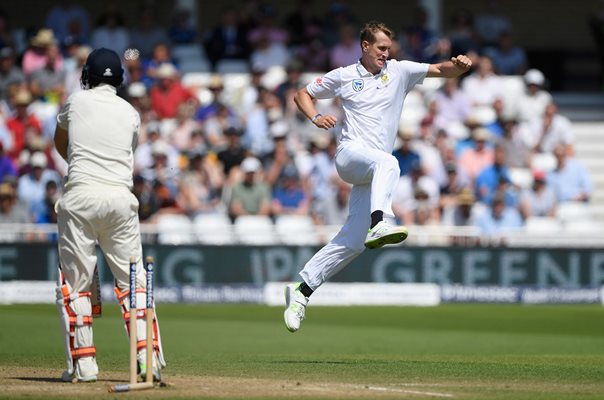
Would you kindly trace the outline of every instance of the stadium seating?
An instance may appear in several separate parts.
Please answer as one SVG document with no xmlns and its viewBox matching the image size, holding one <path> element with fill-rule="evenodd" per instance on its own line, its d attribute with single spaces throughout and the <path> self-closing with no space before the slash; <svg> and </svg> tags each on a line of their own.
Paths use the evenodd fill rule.
<svg viewBox="0 0 604 400">
<path fill-rule="evenodd" d="M 320 243 L 320 239 L 315 228 L 313 220 L 310 216 L 300 215 L 280 215 L 275 222 L 275 227 L 278 234 L 284 244 L 297 245 L 317 245 Z"/>
<path fill-rule="evenodd" d="M 525 232 L 530 234 L 541 235 L 558 235 L 563 228 L 562 224 L 558 219 L 551 217 L 528 217 L 525 222 Z"/>
<path fill-rule="evenodd" d="M 193 226 L 192 222 L 188 216 L 180 214 L 159 214 L 157 217 L 157 222 L 158 242 L 161 244 L 170 244 L 174 245 L 191 244 L 196 242 L 193 232 Z"/>
<path fill-rule="evenodd" d="M 557 206 L 557 217 L 563 224 L 576 223 L 582 221 L 588 221 L 594 223 L 591 221 L 592 215 L 589 203 L 579 202 L 565 202 L 561 203 Z"/>
<path fill-rule="evenodd" d="M 246 215 L 236 218 L 234 225 L 234 229 L 236 236 L 241 244 L 258 245 L 273 245 L 280 242 L 276 233 L 274 225 L 270 217 L 257 215 Z"/>
<path fill-rule="evenodd" d="M 193 226 L 196 237 L 202 244 L 223 245 L 235 244 L 237 240 L 234 234 L 233 227 L 228 216 L 224 214 L 213 213 L 211 214 L 198 214 L 193 220 Z"/>
<path fill-rule="evenodd" d="M 244 60 L 223 59 L 218 62 L 216 66 L 216 72 L 220 74 L 235 73 L 249 73 L 250 69 L 248 61 Z"/>
</svg>

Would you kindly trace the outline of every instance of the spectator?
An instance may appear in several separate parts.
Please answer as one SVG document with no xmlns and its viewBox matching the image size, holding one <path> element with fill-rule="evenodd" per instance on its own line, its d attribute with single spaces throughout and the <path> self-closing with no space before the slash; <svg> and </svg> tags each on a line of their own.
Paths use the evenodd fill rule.
<svg viewBox="0 0 604 400">
<path fill-rule="evenodd" d="M 439 220 L 439 213 L 438 209 L 440 198 L 440 191 L 437 181 L 426 175 L 420 163 L 414 163 L 408 175 L 404 175 L 400 177 L 396 192 L 393 195 L 393 202 L 392 206 L 394 214 L 404 225 L 413 225 L 419 220 L 416 218 L 428 208 L 429 220 Z"/>
<path fill-rule="evenodd" d="M 552 103 L 553 101 L 551 94 L 544 90 L 545 82 L 545 78 L 542 72 L 536 69 L 530 69 L 524 74 L 523 79 L 526 88 L 522 96 L 518 98 L 514 105 L 514 111 L 518 114 L 518 119 L 522 122 L 527 122 L 538 118 L 543 115 L 548 104 Z"/>
<path fill-rule="evenodd" d="M 221 190 L 223 185 L 222 174 L 212 170 L 215 168 L 210 161 L 209 163 L 206 155 L 201 153 L 191 153 L 189 157 L 189 164 L 188 168 L 182 175 L 180 180 L 177 201 L 181 209 L 188 215 L 193 218 L 197 215 L 203 213 L 218 213 L 221 199 Z"/>
<path fill-rule="evenodd" d="M 146 59 L 151 57 L 155 46 L 160 43 L 168 43 L 168 37 L 162 26 L 155 21 L 155 16 L 153 7 L 149 6 L 144 6 L 139 16 L 139 26 L 130 31 L 130 43 L 133 47 L 138 49 L 142 58 Z"/>
<path fill-rule="evenodd" d="M 330 52 L 330 69 L 334 69 L 340 67 L 354 64 L 361 58 L 361 49 L 358 43 L 357 30 L 352 24 L 346 24 L 340 28 L 339 35 L 339 40 Z"/>
<path fill-rule="evenodd" d="M 556 196 L 553 190 L 546 182 L 546 174 L 542 171 L 534 171 L 533 176 L 533 182 L 532 187 L 523 191 L 520 200 L 520 209 L 522 216 L 526 219 L 530 217 L 554 217 L 556 212 Z"/>
<path fill-rule="evenodd" d="M 497 47 L 489 47 L 483 52 L 492 59 L 496 72 L 501 75 L 521 75 L 526 71 L 527 59 L 525 52 L 523 49 L 513 44 L 512 36 L 510 32 L 502 32 L 499 37 Z"/>
<path fill-rule="evenodd" d="M 194 106 L 189 103 L 183 103 L 178 105 L 174 123 L 174 125 L 167 133 L 167 137 L 170 145 L 180 152 L 183 153 L 190 150 L 191 138 L 192 131 L 193 132 L 201 129 L 199 123 L 192 118 L 194 113 Z"/>
<path fill-rule="evenodd" d="M 13 160 L 7 154 L 4 149 L 2 142 L 0 142 L 0 183 L 4 182 L 8 179 L 12 178 L 16 179 L 17 175 L 17 171 L 16 166 Z"/>
<path fill-rule="evenodd" d="M 332 48 L 337 43 L 339 36 L 339 31 L 342 26 L 349 24 L 357 25 L 357 18 L 354 16 L 345 0 L 331 0 L 330 5 L 329 3 L 327 14 L 323 20 L 321 40 L 327 48 Z"/>
<path fill-rule="evenodd" d="M 458 193 L 468 187 L 468 180 L 463 177 L 460 172 L 455 163 L 448 163 L 446 166 L 447 178 L 445 184 L 440 187 L 440 197 L 441 209 L 455 203 Z"/>
<path fill-rule="evenodd" d="M 226 139 L 224 134 L 225 130 L 231 127 L 239 127 L 240 123 L 238 118 L 232 110 L 224 104 L 220 103 L 215 114 L 206 119 L 205 124 L 205 134 L 206 140 L 211 149 L 215 151 L 223 147 L 226 143 Z"/>
<path fill-rule="evenodd" d="M 204 123 L 209 118 L 217 115 L 220 109 L 225 105 L 222 97 L 224 87 L 222 77 L 218 74 L 213 74 L 211 77 L 207 87 L 212 92 L 212 100 L 207 104 L 200 106 L 195 115 L 195 119 L 201 123 Z M 229 109 L 229 115 L 234 115 L 233 111 Z"/>
<path fill-rule="evenodd" d="M 247 156 L 247 150 L 242 146 L 241 141 L 242 132 L 239 128 L 231 127 L 224 131 L 227 143 L 226 148 L 218 152 L 217 157 L 222 164 L 224 175 L 230 182 L 231 179 L 231 171 L 233 171 L 234 167 L 238 167 Z"/>
<path fill-rule="evenodd" d="M 320 206 L 316 209 L 321 211 L 314 215 L 316 223 L 323 225 L 339 225 L 345 223 L 349 213 L 349 199 L 352 186 L 335 175 L 333 178 L 332 188 L 333 193 L 320 201 Z"/>
<path fill-rule="evenodd" d="M 140 115 L 142 124 L 145 124 L 158 118 L 151 106 L 151 102 L 145 85 L 141 82 L 133 82 L 126 88 L 126 97 L 135 109 Z"/>
<path fill-rule="evenodd" d="M 153 148 L 155 143 L 162 141 L 161 124 L 157 121 L 151 121 L 144 126 L 144 129 L 141 129 L 141 134 L 139 138 L 139 144 L 136 149 L 134 155 L 135 174 L 142 173 L 144 170 L 152 168 L 154 162 L 153 155 Z M 177 169 L 178 165 L 178 160 L 179 154 L 173 147 L 168 145 L 165 143 L 158 145 L 161 150 L 166 152 L 168 165 L 170 169 Z"/>
<path fill-rule="evenodd" d="M 458 159 L 458 164 L 465 174 L 467 174 L 470 180 L 474 181 L 480 172 L 489 165 L 493 164 L 494 158 L 494 153 L 492 149 L 487 146 L 487 141 L 490 137 L 490 132 L 483 128 L 475 128 L 472 134 L 473 138 L 474 146 L 463 150 Z"/>
<path fill-rule="evenodd" d="M 303 44 L 295 47 L 292 52 L 294 58 L 300 61 L 304 66 L 305 71 L 320 72 L 328 69 L 329 57 L 329 51 L 321 40 L 321 29 L 319 26 L 309 25 L 304 30 L 305 39 Z"/>
<path fill-rule="evenodd" d="M 477 211 L 480 207 L 476 203 L 475 197 L 471 188 L 466 187 L 460 189 L 458 192 L 453 194 L 450 202 L 447 202 L 443 209 L 443 216 L 442 221 L 445 226 L 471 226 L 475 225 Z"/>
<path fill-rule="evenodd" d="M 264 160 L 266 172 L 266 181 L 268 185 L 272 187 L 278 184 L 282 179 L 286 170 L 295 171 L 298 176 L 298 171 L 293 156 L 288 149 L 286 136 L 289 129 L 288 125 L 283 121 L 277 121 L 270 126 L 270 133 L 273 139 L 273 151 L 265 156 Z"/>
<path fill-rule="evenodd" d="M 568 153 L 569 149 L 567 145 L 561 144 L 555 147 L 554 154 L 557 160 L 557 165 L 556 169 L 550 172 L 547 177 L 547 181 L 551 186 L 555 193 L 558 202 L 579 201 L 588 202 L 593 189 L 592 184 L 586 169 L 581 162 L 569 156 Z"/>
<path fill-rule="evenodd" d="M 283 26 L 287 28 L 289 40 L 288 46 L 294 49 L 305 45 L 307 38 L 306 31 L 309 27 L 314 30 L 320 30 L 321 21 L 313 15 L 313 0 L 297 0 L 295 9 L 289 14 L 288 14 L 284 20 Z"/>
<path fill-rule="evenodd" d="M 12 136 L 12 148 L 9 154 L 14 161 L 18 160 L 21 151 L 25 148 L 26 138 L 26 134 L 29 133 L 41 136 L 42 132 L 42 125 L 36 116 L 28 111 L 28 107 L 32 102 L 32 97 L 29 91 L 25 90 L 20 90 L 15 95 L 13 101 L 15 108 L 15 112 L 14 116 L 8 119 L 6 125 Z"/>
<path fill-rule="evenodd" d="M 158 200 L 153 194 L 152 189 L 148 182 L 140 175 L 136 174 L 133 178 L 133 186 L 132 191 L 139 203 L 138 213 L 140 222 L 145 222 L 154 214 L 159 210 L 159 204 L 154 200 Z"/>
<path fill-rule="evenodd" d="M 531 150 L 525 140 L 528 135 L 526 127 L 519 125 L 517 120 L 512 115 L 504 115 L 500 121 L 502 128 L 502 135 L 494 139 L 495 143 L 504 149 L 507 155 L 507 159 L 506 163 L 509 168 L 529 168 L 531 156 L 532 155 Z"/>
<path fill-rule="evenodd" d="M 287 43 L 289 38 L 286 31 L 275 24 L 275 11 L 273 5 L 261 4 L 259 10 L 259 14 L 258 25 L 249 31 L 248 36 L 248 41 L 253 47 L 257 47 L 258 41 L 262 40 L 274 44 L 278 44 L 284 47 Z"/>
<path fill-rule="evenodd" d="M 427 26 L 429 14 L 423 7 L 416 7 L 414 14 L 414 19 L 412 25 L 407 27 L 404 32 L 401 42 L 404 58 L 410 60 L 418 62 L 434 62 L 441 61 L 433 58 L 437 47 L 438 39 L 437 34 Z"/>
<path fill-rule="evenodd" d="M 283 170 L 280 179 L 273 188 L 272 203 L 272 215 L 277 216 L 287 214 L 304 215 L 308 215 L 310 206 L 310 202 L 307 195 L 303 189 L 297 169 L 293 165 L 289 164 Z"/>
<path fill-rule="evenodd" d="M 168 35 L 170 42 L 174 45 L 192 44 L 195 43 L 198 34 L 191 20 L 191 13 L 189 9 L 185 8 L 181 8 L 176 10 L 170 26 L 168 29 Z"/>
<path fill-rule="evenodd" d="M 157 180 L 152 183 L 152 198 L 151 202 L 157 206 L 156 210 L 147 221 L 151 223 L 157 223 L 158 217 L 161 215 L 172 214 L 181 215 L 185 215 L 183 210 L 181 209 L 176 201 L 174 193 L 168 187 L 164 182 Z"/>
<path fill-rule="evenodd" d="M 480 231 L 481 235 L 495 237 L 521 228 L 523 224 L 520 214 L 516 208 L 506 206 L 506 202 L 504 196 L 499 195 L 494 197 L 491 207 L 488 208 L 477 217 L 476 224 Z"/>
<path fill-rule="evenodd" d="M 175 150 L 167 143 L 163 140 L 160 139 L 153 142 L 151 149 L 152 162 L 151 166 L 141 171 L 141 175 L 149 182 L 159 182 L 169 190 L 171 194 L 171 198 L 175 197 L 178 191 L 179 175 L 179 170 L 170 165 L 169 157 L 171 152 Z"/>
<path fill-rule="evenodd" d="M 510 183 L 509 169 L 506 164 L 506 149 L 500 146 L 495 146 L 493 164 L 483 169 L 477 177 L 475 182 L 478 200 L 486 204 L 490 204 L 501 185 Z"/>
<path fill-rule="evenodd" d="M 270 134 L 269 127 L 275 113 L 282 114 L 282 106 L 277 97 L 272 93 L 266 89 L 262 89 L 259 94 L 259 98 L 255 108 L 246 115 L 246 123 L 244 135 L 242 139 L 244 145 L 254 154 L 259 157 L 263 157 L 270 153 L 274 148 L 273 140 Z"/>
<path fill-rule="evenodd" d="M 512 26 L 510 20 L 500 11 L 500 6 L 496 0 L 488 0 L 485 4 L 485 9 L 476 15 L 475 22 L 475 29 L 483 47 L 496 45 L 499 38 L 502 33 L 511 31 Z"/>
<path fill-rule="evenodd" d="M 57 182 L 53 180 L 46 181 L 43 201 L 32 204 L 32 208 L 34 217 L 34 222 L 44 224 L 52 223 L 57 224 L 57 214 L 55 210 L 55 204 L 59 197 L 59 191 Z"/>
<path fill-rule="evenodd" d="M 81 43 L 87 43 L 90 33 L 90 20 L 89 15 L 85 8 L 79 5 L 74 1 L 66 0 L 62 0 L 50 8 L 47 14 L 44 26 L 53 31 L 60 43 L 64 43 L 69 40 L 77 39 Z"/>
<path fill-rule="evenodd" d="M 264 181 L 261 175 L 262 167 L 260 161 L 256 158 L 252 157 L 248 157 L 241 163 L 241 170 L 243 174 L 243 179 L 232 188 L 231 198 L 229 205 L 229 215 L 234 219 L 242 215 L 269 215 L 271 210 L 271 195 L 269 186 Z"/>
<path fill-rule="evenodd" d="M 80 80 L 83 67 L 84 66 L 88 56 L 92 50 L 90 46 L 79 46 L 75 54 L 76 65 L 74 69 L 66 73 L 64 88 L 65 98 L 69 97 L 72 94 L 81 90 L 81 84 Z"/>
<path fill-rule="evenodd" d="M 419 136 L 412 144 L 412 148 L 418 155 L 422 165 L 427 174 L 437 181 L 440 186 L 444 185 L 446 181 L 446 173 L 442 157 L 435 144 L 436 140 L 434 134 L 434 127 L 430 119 L 423 119 L 420 123 Z"/>
<path fill-rule="evenodd" d="M 42 68 L 32 71 L 30 78 L 30 89 L 34 97 L 39 98 L 43 98 L 45 102 L 58 105 L 64 101 L 64 86 L 66 77 L 66 73 L 62 68 L 58 69 L 56 66 L 58 57 L 60 56 L 58 47 L 54 44 L 46 47 L 46 63 Z"/>
<path fill-rule="evenodd" d="M 0 223 L 29 223 L 33 222 L 31 215 L 25 208 L 19 206 L 14 189 L 9 183 L 0 183 Z M 1 239 L 9 239 L 3 235 Z"/>
<path fill-rule="evenodd" d="M 170 64 L 177 70 L 176 64 L 172 58 L 170 48 L 165 42 L 159 42 L 154 45 L 149 58 L 143 59 L 141 65 L 143 69 L 143 74 L 142 81 L 146 81 L 146 79 L 150 79 L 152 83 L 160 79 L 157 75 L 159 68 L 164 64 Z"/>
<path fill-rule="evenodd" d="M 451 21 L 452 28 L 451 28 L 446 36 L 448 37 L 451 43 L 451 54 L 479 54 L 479 45 L 474 28 L 474 19 L 472 13 L 466 9 L 459 9 L 454 12 Z M 476 61 L 472 59 L 473 63 Z"/>
<path fill-rule="evenodd" d="M 129 85 L 133 83 L 143 83 L 145 87 L 148 91 L 156 81 L 151 77 L 147 74 L 142 61 L 140 57 L 129 57 L 123 60 L 125 72 L 124 75 L 124 85 Z"/>
<path fill-rule="evenodd" d="M 236 9 L 230 6 L 223 9 L 220 24 L 214 28 L 204 40 L 204 46 L 208 57 L 214 70 L 219 60 L 226 59 L 247 60 L 251 52 L 247 37 L 247 32 L 239 23 Z"/>
<path fill-rule="evenodd" d="M 437 111 L 435 122 L 436 126 L 440 128 L 444 128 L 453 123 L 463 123 L 468 117 L 470 115 L 471 107 L 470 101 L 466 95 L 458 86 L 458 78 L 452 78 L 450 79 L 446 79 L 443 86 L 436 94 L 435 99 Z"/>
<path fill-rule="evenodd" d="M 25 77 L 20 69 L 15 64 L 14 50 L 10 47 L 4 47 L 0 49 L 0 99 L 6 99 L 8 96 L 8 87 L 12 85 L 17 85 L 21 86 L 25 81 Z"/>
<path fill-rule="evenodd" d="M 97 26 L 93 31 L 91 41 L 92 48 L 98 48 L 102 47 L 110 49 L 114 51 L 119 55 L 123 55 L 130 44 L 130 35 L 124 24 L 124 18 L 117 8 L 115 1 L 106 2 L 106 11 L 99 17 Z"/>
<path fill-rule="evenodd" d="M 294 108 L 296 107 L 291 98 L 293 93 L 302 87 L 301 77 L 304 67 L 299 60 L 293 59 L 287 64 L 286 69 L 287 77 L 285 81 L 278 85 L 274 92 L 286 110 L 288 99 L 292 104 Z"/>
<path fill-rule="evenodd" d="M 554 103 L 550 103 L 546 108 L 541 118 L 533 120 L 527 127 L 532 138 L 533 151 L 544 153 L 552 153 L 555 147 L 562 144 L 571 146 L 574 142 L 574 135 L 571 129 L 571 124 L 569 119 L 562 115 L 558 114 L 558 108 Z"/>
<path fill-rule="evenodd" d="M 492 60 L 486 56 L 481 56 L 478 60 L 475 72 L 464 79 L 462 86 L 463 91 L 473 107 L 484 106 L 491 107 L 497 99 L 503 98 L 503 87 L 501 82 L 494 72 Z"/>
<path fill-rule="evenodd" d="M 158 68 L 156 73 L 158 80 L 156 84 L 151 88 L 150 95 L 151 105 L 156 115 L 159 119 L 172 118 L 176 117 L 177 110 L 179 105 L 189 102 L 195 102 L 194 97 L 192 93 L 182 85 L 178 79 L 176 69 L 172 64 L 164 63 Z"/>
<path fill-rule="evenodd" d="M 29 164 L 31 168 L 30 172 L 23 175 L 18 179 L 18 184 L 17 191 L 18 197 L 26 203 L 30 211 L 33 211 L 34 205 L 43 201 L 47 182 L 52 180 L 59 184 L 61 179 L 57 172 L 51 169 L 47 168 L 48 164 L 47 156 L 41 152 L 35 152 L 30 156 Z"/>
<path fill-rule="evenodd" d="M 283 42 L 275 41 L 271 41 L 269 33 L 261 33 L 253 42 L 253 49 L 250 58 L 250 63 L 253 68 L 265 70 L 275 66 L 285 67 L 289 61 L 290 57 L 289 51 Z"/>
<path fill-rule="evenodd" d="M 52 31 L 48 29 L 40 29 L 34 37 L 30 41 L 30 46 L 23 55 L 22 64 L 22 69 L 24 74 L 29 77 L 33 71 L 46 67 L 48 54 L 47 48 L 51 46 L 57 46 L 58 44 Z M 63 66 L 63 57 L 59 53 L 54 60 L 54 70 L 61 70 Z"/>
<path fill-rule="evenodd" d="M 411 172 L 412 166 L 420 164 L 420 158 L 419 154 L 412 149 L 412 140 L 414 139 L 414 135 L 412 131 L 408 129 L 401 129 L 399 132 L 399 137 L 401 140 L 401 146 L 393 151 L 393 156 L 397 159 L 400 170 L 400 176 L 407 175 Z"/>
<path fill-rule="evenodd" d="M 241 115 L 247 115 L 255 106 L 258 100 L 259 93 L 262 88 L 262 79 L 264 75 L 265 71 L 258 69 L 251 68 L 250 77 L 250 83 L 244 88 L 240 99 L 238 108 Z"/>
</svg>

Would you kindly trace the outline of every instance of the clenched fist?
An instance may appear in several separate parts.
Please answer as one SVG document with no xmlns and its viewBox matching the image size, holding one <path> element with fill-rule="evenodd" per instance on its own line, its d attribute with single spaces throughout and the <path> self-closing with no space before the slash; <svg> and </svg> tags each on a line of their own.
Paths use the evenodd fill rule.
<svg viewBox="0 0 604 400">
<path fill-rule="evenodd" d="M 469 57 L 468 57 L 464 55 L 459 55 L 456 57 L 451 57 L 451 61 L 456 68 L 464 72 L 469 70 L 472 66 L 472 62 Z"/>
</svg>

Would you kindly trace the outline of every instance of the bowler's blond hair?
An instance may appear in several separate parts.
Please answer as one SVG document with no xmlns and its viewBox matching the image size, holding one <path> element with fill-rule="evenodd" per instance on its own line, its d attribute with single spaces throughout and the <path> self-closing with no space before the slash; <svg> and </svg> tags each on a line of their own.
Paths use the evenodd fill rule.
<svg viewBox="0 0 604 400">
<path fill-rule="evenodd" d="M 363 26 L 360 32 L 360 42 L 366 41 L 371 44 L 376 41 L 376 34 L 380 31 L 384 33 L 389 39 L 394 39 L 394 32 L 387 26 L 384 23 L 376 21 L 370 21 Z"/>
</svg>

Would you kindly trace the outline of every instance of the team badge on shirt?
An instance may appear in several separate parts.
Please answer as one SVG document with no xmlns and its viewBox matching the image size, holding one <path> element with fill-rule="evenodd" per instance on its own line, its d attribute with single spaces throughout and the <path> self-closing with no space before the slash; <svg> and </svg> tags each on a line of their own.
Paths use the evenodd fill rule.
<svg viewBox="0 0 604 400">
<path fill-rule="evenodd" d="M 352 87 L 354 91 L 358 92 L 362 90 L 364 86 L 364 81 L 361 79 L 354 79 L 352 82 Z"/>
</svg>

